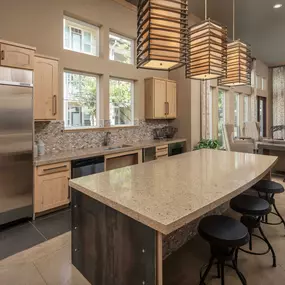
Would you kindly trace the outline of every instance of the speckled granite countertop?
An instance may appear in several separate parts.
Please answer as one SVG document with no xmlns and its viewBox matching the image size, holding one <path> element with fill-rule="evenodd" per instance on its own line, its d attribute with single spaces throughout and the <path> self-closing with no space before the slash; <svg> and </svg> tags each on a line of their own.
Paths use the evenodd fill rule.
<svg viewBox="0 0 285 285">
<path fill-rule="evenodd" d="M 132 218 L 164 234 L 168 234 L 201 216 L 248 189 L 265 176 L 277 161 L 277 157 L 213 150 L 199 150 L 159 160 L 123 168 L 75 179 L 70 181 L 70 186 Z"/>
<path fill-rule="evenodd" d="M 130 151 L 144 148 L 153 146 L 157 146 L 167 144 L 187 141 L 183 138 L 173 138 L 175 139 L 158 140 L 154 140 L 142 141 L 130 144 L 130 147 L 126 147 L 117 149 L 108 150 L 109 147 L 113 147 L 113 145 L 102 147 L 79 149 L 55 153 L 48 154 L 38 157 L 34 159 L 34 165 L 37 166 L 50 164 L 55 163 L 68 161 L 82 158 L 86 158 L 90 157 L 110 154 L 114 153 L 118 153 Z M 124 143 L 127 145 L 129 143 Z"/>
</svg>

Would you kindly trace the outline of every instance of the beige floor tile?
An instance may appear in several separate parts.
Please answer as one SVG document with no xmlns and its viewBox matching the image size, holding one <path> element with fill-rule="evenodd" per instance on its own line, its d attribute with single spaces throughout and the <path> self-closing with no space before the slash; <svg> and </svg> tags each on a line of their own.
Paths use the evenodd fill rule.
<svg viewBox="0 0 285 285">
<path fill-rule="evenodd" d="M 56 252 L 46 256 L 40 259 L 37 259 L 34 263 L 36 267 L 48 285 L 90 285 L 86 280 L 77 270 L 71 263 L 71 247 L 68 245 L 61 249 Z"/>
<path fill-rule="evenodd" d="M 8 266 L 6 267 L 2 266 L 0 269 L 0 284 L 3 285 L 44 285 L 46 284 L 36 268 L 33 264 L 34 263 L 27 263 L 25 264 L 21 264 Z"/>
</svg>

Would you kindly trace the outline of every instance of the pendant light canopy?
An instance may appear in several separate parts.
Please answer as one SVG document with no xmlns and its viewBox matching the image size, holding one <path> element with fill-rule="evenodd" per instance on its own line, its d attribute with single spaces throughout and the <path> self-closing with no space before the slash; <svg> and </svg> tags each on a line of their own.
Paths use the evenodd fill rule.
<svg viewBox="0 0 285 285">
<path fill-rule="evenodd" d="M 141 68 L 161 70 L 171 70 L 182 66 L 186 64 L 187 40 L 188 16 L 188 0 L 140 0 L 138 7 L 138 18 L 137 41 L 137 68 Z"/>
<path fill-rule="evenodd" d="M 219 85 L 232 86 L 251 85 L 251 50 L 249 45 L 243 43 L 239 40 L 235 40 L 235 0 L 233 0 L 233 42 L 228 43 L 227 50 L 227 74 L 226 78 L 221 78 L 219 81 Z"/>
<path fill-rule="evenodd" d="M 207 0 L 205 0 L 205 21 L 189 28 L 188 37 L 188 52 L 186 70 L 186 78 L 205 80 L 214 79 L 226 76 L 226 61 L 227 39 L 227 28 L 207 18 Z"/>
</svg>

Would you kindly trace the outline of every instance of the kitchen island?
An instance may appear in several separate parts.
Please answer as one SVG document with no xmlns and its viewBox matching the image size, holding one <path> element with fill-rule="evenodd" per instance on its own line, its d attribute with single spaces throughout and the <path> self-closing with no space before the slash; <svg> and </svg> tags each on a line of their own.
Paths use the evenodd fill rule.
<svg viewBox="0 0 285 285">
<path fill-rule="evenodd" d="M 131 285 L 136 284 L 163 285 L 163 252 L 162 248 L 164 236 L 186 225 L 248 189 L 267 174 L 277 161 L 278 157 L 210 150 L 200 150 L 142 164 L 71 180 L 70 185 L 72 189 L 72 263 L 87 279 L 91 284 L 114 285 Z"/>
</svg>

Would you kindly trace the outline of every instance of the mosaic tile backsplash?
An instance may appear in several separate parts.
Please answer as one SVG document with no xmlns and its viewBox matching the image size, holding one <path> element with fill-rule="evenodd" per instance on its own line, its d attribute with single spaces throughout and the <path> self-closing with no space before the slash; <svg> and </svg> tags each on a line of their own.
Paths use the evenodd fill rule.
<svg viewBox="0 0 285 285">
<path fill-rule="evenodd" d="M 50 153 L 76 149 L 90 148 L 95 147 L 101 147 L 105 133 L 104 131 L 86 131 L 64 132 L 64 121 L 52 121 L 50 122 L 35 122 L 35 141 L 43 140 L 45 147 L 45 152 Z M 111 134 L 110 139 L 110 144 L 130 144 L 144 140 L 148 140 L 153 139 L 153 128 L 161 128 L 169 124 L 167 120 L 140 120 L 135 123 L 136 127 L 132 128 L 110 129 Z"/>
</svg>

